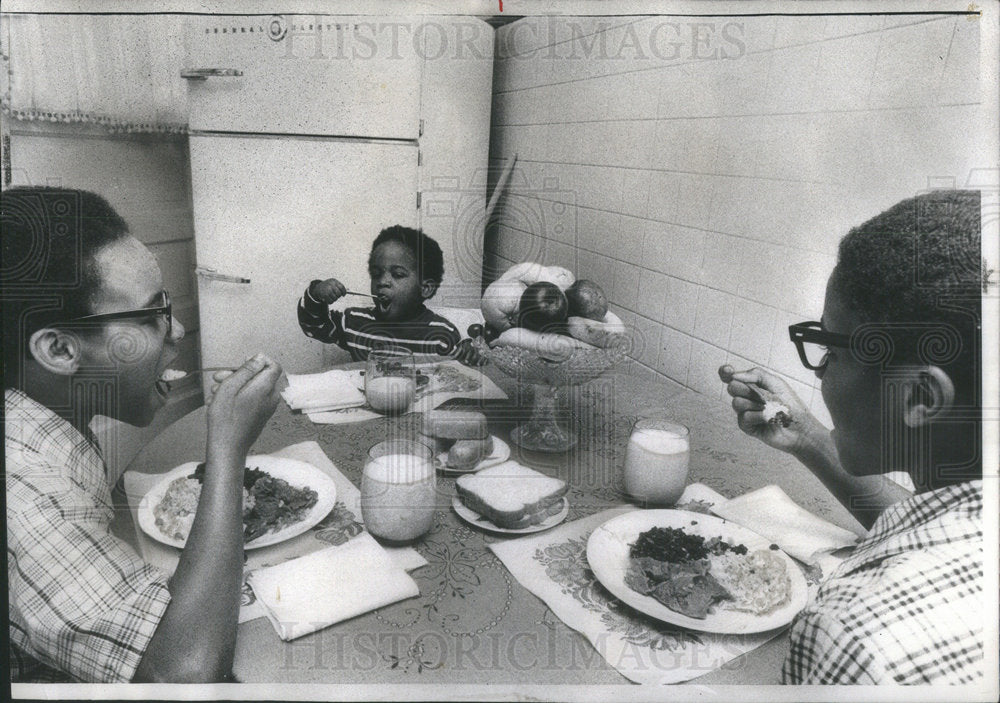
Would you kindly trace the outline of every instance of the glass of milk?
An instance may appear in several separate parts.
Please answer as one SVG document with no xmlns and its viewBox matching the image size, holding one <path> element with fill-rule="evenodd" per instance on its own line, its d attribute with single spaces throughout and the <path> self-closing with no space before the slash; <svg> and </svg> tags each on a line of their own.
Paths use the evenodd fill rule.
<svg viewBox="0 0 1000 703">
<path fill-rule="evenodd" d="M 375 411 L 388 414 L 397 414 L 407 412 L 415 399 L 416 389 L 416 370 L 413 353 L 408 350 L 397 347 L 389 347 L 379 350 L 372 351 L 368 354 L 365 375 L 365 393 L 368 403 Z"/>
<path fill-rule="evenodd" d="M 363 522 L 371 534 L 391 543 L 403 543 L 415 540 L 431 529 L 436 505 L 436 475 L 431 448 L 419 442 L 403 439 L 392 439 L 376 443 L 369 451 L 369 457 L 363 471 L 360 497 Z"/>
<path fill-rule="evenodd" d="M 627 493 L 641 504 L 672 505 L 677 501 L 686 486 L 689 464 L 689 429 L 683 425 L 661 419 L 641 419 L 634 426 L 627 446 L 624 470 L 624 483 Z"/>
</svg>

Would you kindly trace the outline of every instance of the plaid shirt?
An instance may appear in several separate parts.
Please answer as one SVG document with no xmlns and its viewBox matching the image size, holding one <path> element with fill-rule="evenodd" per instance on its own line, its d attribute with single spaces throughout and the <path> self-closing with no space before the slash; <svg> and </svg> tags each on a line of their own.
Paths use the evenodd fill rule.
<svg viewBox="0 0 1000 703">
<path fill-rule="evenodd" d="M 791 629 L 791 648 L 782 671 L 782 682 L 808 684 L 963 684 L 981 681 L 983 674 L 983 585 L 982 480 L 916 495 L 887 509 L 874 524 L 869 534 L 821 587 L 814 602 L 798 615 Z"/>
<path fill-rule="evenodd" d="M 136 553 L 109 532 L 114 510 L 103 461 L 92 438 L 86 438 L 64 420 L 18 390 L 5 390 L 5 440 L 11 681 L 63 681 L 129 682 L 170 600 L 166 574 L 145 564 Z"/>
</svg>

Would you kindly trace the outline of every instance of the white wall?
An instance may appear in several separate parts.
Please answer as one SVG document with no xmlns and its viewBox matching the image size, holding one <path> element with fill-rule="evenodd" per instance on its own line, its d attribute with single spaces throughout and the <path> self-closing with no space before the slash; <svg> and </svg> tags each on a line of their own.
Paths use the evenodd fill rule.
<svg viewBox="0 0 1000 703">
<path fill-rule="evenodd" d="M 896 16 L 692 18 L 529 18 L 498 29 L 491 153 L 496 167 L 517 153 L 517 166 L 488 263 L 501 267 L 528 257 L 568 265 L 607 288 L 612 304 L 635 329 L 635 359 L 657 372 L 695 390 L 722 397 L 715 369 L 723 363 L 767 366 L 783 375 L 825 420 L 816 378 L 800 364 L 786 332 L 790 323 L 820 317 L 826 279 L 835 262 L 837 242 L 848 230 L 896 202 L 933 186 L 962 186 L 996 163 L 982 138 L 986 108 L 980 102 L 979 25 L 960 16 Z"/>
</svg>

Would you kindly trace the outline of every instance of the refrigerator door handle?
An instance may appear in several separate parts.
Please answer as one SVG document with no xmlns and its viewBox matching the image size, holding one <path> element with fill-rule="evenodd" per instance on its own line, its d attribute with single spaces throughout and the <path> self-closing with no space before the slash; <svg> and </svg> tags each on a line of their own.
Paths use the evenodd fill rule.
<svg viewBox="0 0 1000 703">
<path fill-rule="evenodd" d="M 215 269 L 199 266 L 195 267 L 196 274 L 208 280 L 214 280 L 218 281 L 242 284 L 248 284 L 251 282 L 249 278 L 219 273 Z"/>
<path fill-rule="evenodd" d="M 190 69 L 183 69 L 180 74 L 182 78 L 189 80 L 203 81 L 210 77 L 241 77 L 243 74 L 242 70 L 231 68 L 192 68 Z"/>
</svg>

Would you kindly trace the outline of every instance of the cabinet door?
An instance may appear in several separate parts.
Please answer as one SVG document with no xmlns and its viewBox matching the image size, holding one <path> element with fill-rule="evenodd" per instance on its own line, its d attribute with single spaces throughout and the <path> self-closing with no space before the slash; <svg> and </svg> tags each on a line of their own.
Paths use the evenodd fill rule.
<svg viewBox="0 0 1000 703">
<path fill-rule="evenodd" d="M 191 17 L 187 23 L 187 72 L 208 69 L 235 69 L 243 75 L 189 79 L 189 125 L 191 130 L 416 139 L 419 135 L 422 30 L 413 18 L 306 15 Z"/>
<path fill-rule="evenodd" d="M 311 279 L 337 277 L 351 290 L 368 291 L 367 258 L 372 241 L 381 229 L 392 224 L 415 226 L 417 149 L 413 144 L 355 140 L 191 135 L 190 140 L 194 219 L 203 364 L 207 367 L 236 365 L 260 350 L 278 360 L 288 372 L 311 372 L 321 369 L 324 344 L 306 337 L 297 325 L 296 310 L 298 298 Z M 359 297 L 350 304 L 364 306 L 367 299 Z M 240 283 L 223 277 L 249 280 Z"/>
</svg>

